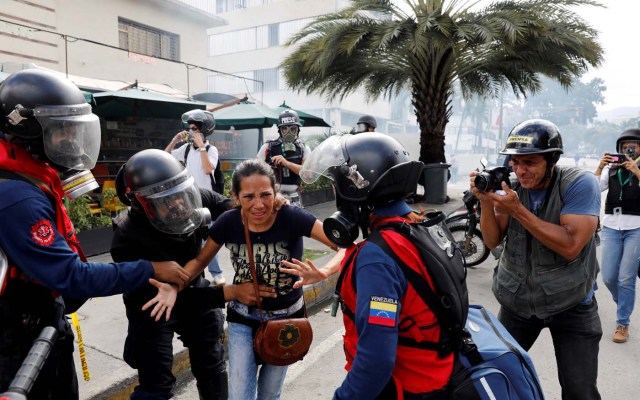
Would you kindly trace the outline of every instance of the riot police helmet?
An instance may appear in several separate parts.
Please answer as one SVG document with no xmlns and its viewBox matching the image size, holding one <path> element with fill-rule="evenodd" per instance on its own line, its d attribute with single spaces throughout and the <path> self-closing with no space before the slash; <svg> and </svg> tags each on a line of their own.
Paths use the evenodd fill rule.
<svg viewBox="0 0 640 400">
<path fill-rule="evenodd" d="M 92 111 L 83 94 L 74 83 L 52 71 L 36 69 L 27 69 L 9 75 L 0 86 L 0 105 L 1 109 L 0 128 L 5 134 L 9 134 L 16 143 L 24 143 L 31 153 L 61 170 L 73 169 L 86 170 L 94 167 L 99 153 L 101 137 L 99 119 Z"/>
<path fill-rule="evenodd" d="M 126 204 L 132 206 L 133 212 L 143 212 L 154 227 L 162 232 L 172 234 L 187 234 L 192 232 L 197 228 L 207 224 L 211 218 L 208 209 L 202 207 L 202 198 L 193 178 L 188 171 L 177 159 L 168 153 L 157 149 L 148 149 L 139 152 L 132 156 L 121 168 L 116 179 L 116 186 L 118 197 Z"/>
<path fill-rule="evenodd" d="M 409 153 L 396 139 L 384 134 L 372 132 L 372 135 L 338 135 L 332 136 L 324 141 L 309 155 L 302 168 L 300 175 L 305 182 L 312 183 L 321 176 L 326 176 L 331 180 L 336 190 L 336 196 L 344 201 L 374 205 L 383 205 L 395 200 L 407 197 L 415 193 L 419 179 L 423 169 L 423 163 L 412 159 Z"/>
</svg>

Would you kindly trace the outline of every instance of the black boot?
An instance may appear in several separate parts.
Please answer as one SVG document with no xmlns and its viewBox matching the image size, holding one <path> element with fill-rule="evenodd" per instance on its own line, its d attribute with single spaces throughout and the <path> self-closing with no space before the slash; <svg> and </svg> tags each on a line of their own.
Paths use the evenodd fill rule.
<svg viewBox="0 0 640 400">
<path fill-rule="evenodd" d="M 216 374 L 212 377 L 203 382 L 197 381 L 196 385 L 198 390 L 200 400 L 228 400 L 228 379 L 226 369 Z"/>
</svg>

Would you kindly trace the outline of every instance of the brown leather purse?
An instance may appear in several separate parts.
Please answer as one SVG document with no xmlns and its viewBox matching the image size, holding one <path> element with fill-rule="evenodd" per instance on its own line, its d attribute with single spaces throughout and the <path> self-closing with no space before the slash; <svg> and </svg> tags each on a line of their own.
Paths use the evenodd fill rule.
<svg viewBox="0 0 640 400">
<path fill-rule="evenodd" d="M 313 333 L 311 325 L 305 314 L 305 318 L 292 318 L 264 320 L 259 291 L 253 250 L 249 235 L 247 218 L 243 217 L 243 222 L 253 284 L 257 299 L 257 305 L 260 312 L 261 321 L 254 337 L 254 349 L 258 356 L 266 363 L 277 366 L 284 366 L 292 364 L 302 359 L 308 353 L 313 337 Z"/>
</svg>

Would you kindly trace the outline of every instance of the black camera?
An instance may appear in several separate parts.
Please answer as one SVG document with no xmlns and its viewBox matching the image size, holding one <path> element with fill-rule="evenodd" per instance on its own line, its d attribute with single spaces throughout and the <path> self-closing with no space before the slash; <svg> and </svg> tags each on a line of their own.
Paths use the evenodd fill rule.
<svg viewBox="0 0 640 400">
<path fill-rule="evenodd" d="M 505 182 L 510 187 L 509 173 L 508 168 L 501 166 L 497 166 L 489 169 L 485 169 L 475 176 L 474 183 L 476 188 L 482 192 L 486 192 L 502 190 L 501 182 Z"/>
</svg>

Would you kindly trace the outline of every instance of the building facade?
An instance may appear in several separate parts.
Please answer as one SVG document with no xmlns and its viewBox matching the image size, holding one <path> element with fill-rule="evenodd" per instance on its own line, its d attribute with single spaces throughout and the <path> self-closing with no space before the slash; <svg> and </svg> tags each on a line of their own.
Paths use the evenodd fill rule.
<svg viewBox="0 0 640 400">
<path fill-rule="evenodd" d="M 184 65 L 206 66 L 208 57 L 207 28 L 225 24 L 225 19 L 176 0 L 37 0 L 29 1 L 5 0 L 0 15 L 0 61 L 4 72 L 13 72 L 24 64 L 33 64 L 74 76 L 106 80 L 121 81 L 123 87 L 134 82 L 162 83 L 185 93 L 196 93 L 205 91 L 209 72 Z"/>
</svg>

